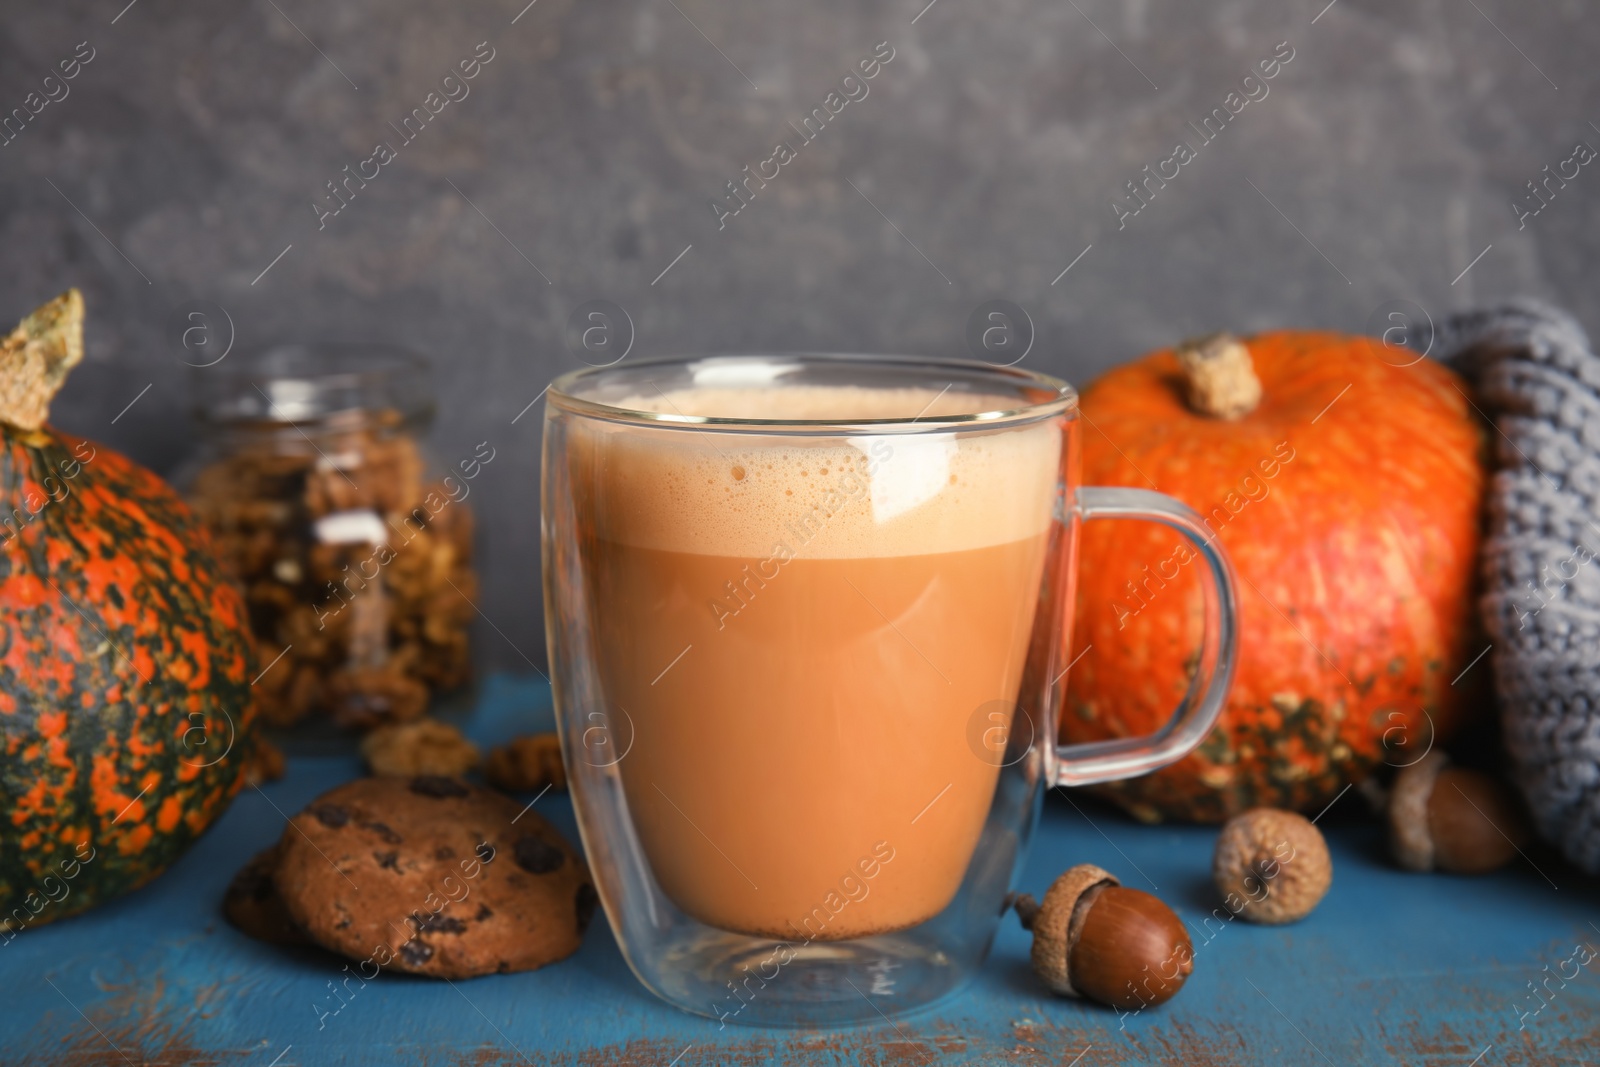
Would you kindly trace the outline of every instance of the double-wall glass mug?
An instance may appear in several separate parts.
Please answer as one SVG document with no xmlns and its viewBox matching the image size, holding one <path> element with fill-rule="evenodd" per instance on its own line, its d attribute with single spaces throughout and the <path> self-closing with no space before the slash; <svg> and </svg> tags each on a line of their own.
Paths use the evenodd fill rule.
<svg viewBox="0 0 1600 1067">
<path fill-rule="evenodd" d="M 669 1003 L 729 1024 L 828 1025 L 874 1019 L 922 1006 L 958 987 L 986 958 L 1047 789 L 1143 775 L 1188 754 L 1215 726 L 1235 662 L 1234 579 L 1222 548 L 1190 508 L 1154 491 L 1080 487 L 1077 394 L 1064 382 L 1018 369 L 959 362 L 803 355 L 687 359 L 582 370 L 557 379 L 548 392 L 544 438 L 542 520 L 545 609 L 555 707 L 575 810 L 598 892 L 621 950 L 638 979 Z M 1101 517 L 1150 519 L 1180 531 L 1207 565 L 1204 637 L 1188 692 L 1169 723 L 1153 736 L 1059 746 L 1055 721 L 1069 661 L 1079 523 Z"/>
</svg>

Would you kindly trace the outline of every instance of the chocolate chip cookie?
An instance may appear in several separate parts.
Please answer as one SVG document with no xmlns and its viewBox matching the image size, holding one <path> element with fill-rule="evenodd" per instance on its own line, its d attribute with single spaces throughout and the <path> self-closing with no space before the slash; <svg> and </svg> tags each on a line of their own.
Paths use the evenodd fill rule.
<svg viewBox="0 0 1600 1067">
<path fill-rule="evenodd" d="M 275 845 L 253 857 L 233 878 L 225 894 L 223 907 L 225 916 L 239 930 L 260 940 L 278 944 L 309 944 L 310 940 L 291 918 L 277 894 L 273 879 L 280 850 Z"/>
<path fill-rule="evenodd" d="M 564 958 L 576 950 L 598 900 L 582 856 L 544 819 L 502 794 L 449 777 L 369 778 L 349 782 L 326 793 L 293 818 L 281 841 L 273 882 L 291 919 L 319 944 L 359 962 L 358 971 L 370 978 L 382 967 L 433 977 L 456 978 L 533 969 Z"/>
</svg>

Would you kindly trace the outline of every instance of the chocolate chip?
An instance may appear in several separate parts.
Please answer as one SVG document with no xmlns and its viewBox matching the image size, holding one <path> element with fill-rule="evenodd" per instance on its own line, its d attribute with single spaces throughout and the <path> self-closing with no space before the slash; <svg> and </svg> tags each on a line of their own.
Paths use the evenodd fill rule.
<svg viewBox="0 0 1600 1067">
<path fill-rule="evenodd" d="M 399 844 L 404 840 L 398 833 L 384 823 L 375 821 L 357 823 L 362 828 L 378 834 L 387 844 Z"/>
<path fill-rule="evenodd" d="M 577 928 L 580 935 L 585 931 L 591 920 L 599 898 L 593 886 L 588 883 L 583 883 L 577 888 L 575 901 L 576 907 Z"/>
<path fill-rule="evenodd" d="M 434 955 L 434 949 L 425 943 L 415 940 L 410 940 L 401 946 L 399 954 L 406 963 L 414 967 L 419 967 L 426 963 Z"/>
<path fill-rule="evenodd" d="M 473 919 L 476 921 L 482 921 L 492 916 L 494 912 L 485 904 L 481 904 Z"/>
<path fill-rule="evenodd" d="M 435 849 L 433 855 L 435 860 L 440 861 L 445 861 L 455 858 L 455 853 L 449 846 L 441 845 Z"/>
<path fill-rule="evenodd" d="M 516 863 L 525 870 L 534 874 L 543 874 L 555 871 L 563 864 L 565 857 L 564 852 L 537 837 L 527 836 L 519 839 L 515 842 L 513 850 Z"/>
<path fill-rule="evenodd" d="M 467 797 L 470 792 L 465 785 L 446 776 L 418 776 L 412 780 L 409 787 L 412 792 L 421 795 L 436 798 Z"/>
<path fill-rule="evenodd" d="M 481 863 L 486 864 L 492 862 L 496 854 L 496 849 L 486 840 L 480 842 L 475 849 L 475 853 L 478 857 Z"/>
<path fill-rule="evenodd" d="M 400 869 L 398 863 L 398 854 L 395 850 L 386 852 L 374 852 L 373 854 L 380 868 L 386 868 L 399 873 Z"/>
<path fill-rule="evenodd" d="M 435 931 L 459 935 L 467 931 L 467 925 L 461 920 L 438 913 L 429 913 L 425 916 L 414 912 L 409 918 L 419 935 Z"/>
<path fill-rule="evenodd" d="M 312 814 L 327 827 L 334 828 L 341 828 L 349 822 L 350 814 L 348 810 L 340 806 L 332 804 L 322 804 L 310 810 Z"/>
</svg>

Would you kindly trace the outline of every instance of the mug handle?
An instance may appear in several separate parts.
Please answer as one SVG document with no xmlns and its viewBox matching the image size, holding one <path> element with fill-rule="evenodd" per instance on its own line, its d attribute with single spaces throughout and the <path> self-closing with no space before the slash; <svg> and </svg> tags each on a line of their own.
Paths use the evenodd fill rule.
<svg viewBox="0 0 1600 1067">
<path fill-rule="evenodd" d="M 1187 537 L 1209 568 L 1210 582 L 1206 583 L 1204 636 L 1198 666 L 1182 702 L 1167 723 L 1154 735 L 1064 745 L 1052 744 L 1056 764 L 1048 780 L 1058 786 L 1080 786 L 1142 775 L 1173 763 L 1195 749 L 1214 728 L 1227 699 L 1237 660 L 1237 588 L 1231 561 L 1200 515 L 1183 503 L 1165 494 L 1132 488 L 1085 487 L 1077 489 L 1072 515 L 1078 522 L 1102 518 L 1136 518 L 1162 523 Z M 1057 723 L 1052 738 L 1060 736 Z"/>
</svg>

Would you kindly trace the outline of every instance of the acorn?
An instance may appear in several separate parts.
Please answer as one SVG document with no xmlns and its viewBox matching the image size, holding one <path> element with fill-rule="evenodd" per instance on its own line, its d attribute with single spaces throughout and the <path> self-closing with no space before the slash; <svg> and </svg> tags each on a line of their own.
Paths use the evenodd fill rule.
<svg viewBox="0 0 1600 1067">
<path fill-rule="evenodd" d="M 1151 894 L 1121 886 L 1116 878 L 1099 867 L 1083 863 L 1058 876 L 1040 903 L 1026 893 L 1015 898 L 1014 905 L 1022 925 L 1033 932 L 1031 956 L 1034 971 L 1054 993 L 1089 999 L 1121 1009 L 1137 1009 L 1164 1003 L 1180 989 L 1193 969 L 1193 948 L 1183 923 L 1169 907 Z"/>
<path fill-rule="evenodd" d="M 1213 880 L 1229 911 L 1248 921 L 1264 924 L 1281 924 L 1297 921 L 1311 912 L 1327 892 L 1332 880 L 1331 859 L 1324 838 L 1313 823 L 1295 812 L 1260 807 L 1231 818 L 1219 835 L 1213 855 Z"/>
<path fill-rule="evenodd" d="M 1509 788 L 1497 779 L 1480 771 L 1452 765 L 1447 754 L 1436 750 L 1398 773 L 1390 795 L 1389 818 L 1391 851 L 1400 867 L 1416 871 L 1440 870 L 1464 874 L 1486 873 L 1500 868 L 1517 855 L 1528 834 L 1527 825 Z"/>
</svg>

